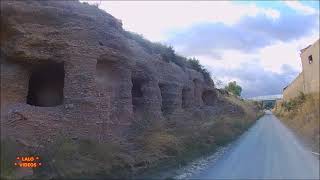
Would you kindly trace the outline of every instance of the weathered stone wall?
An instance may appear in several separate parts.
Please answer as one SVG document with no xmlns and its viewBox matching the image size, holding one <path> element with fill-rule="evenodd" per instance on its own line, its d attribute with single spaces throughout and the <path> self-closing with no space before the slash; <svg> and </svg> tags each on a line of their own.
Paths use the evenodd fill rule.
<svg viewBox="0 0 320 180">
<path fill-rule="evenodd" d="M 300 56 L 301 56 L 302 67 L 303 71 L 302 71 L 304 78 L 304 83 L 305 93 L 307 94 L 311 93 L 315 93 L 319 92 L 319 80 L 320 76 L 319 71 L 320 66 L 319 61 L 320 61 L 319 52 L 319 40 L 318 40 L 308 48 L 303 52 L 302 52 Z M 312 61 L 310 64 L 309 61 L 309 57 L 312 57 Z"/>
<path fill-rule="evenodd" d="M 284 89 L 283 94 L 283 98 L 284 100 L 288 100 L 294 98 L 298 96 L 300 92 L 303 93 L 304 93 L 304 84 L 303 73 L 301 73 L 295 78 L 296 79 L 292 82 Z"/>
<path fill-rule="evenodd" d="M 217 95 L 213 83 L 205 81 L 201 73 L 189 68 L 179 66 L 171 62 L 164 61 L 160 55 L 147 52 L 133 40 L 126 38 L 121 23 L 110 15 L 94 7 L 74 1 L 58 1 L 54 2 L 38 1 L 25 2 L 21 1 L 1 1 L 1 119 L 2 135 L 15 137 L 25 144 L 32 145 L 47 141 L 61 132 L 67 133 L 75 139 L 82 136 L 106 140 L 110 138 L 126 136 L 127 130 L 134 119 L 141 118 L 146 114 L 156 120 L 162 120 L 173 118 L 182 118 L 183 111 L 202 113 L 201 107 L 206 107 L 206 113 L 214 111 Z M 48 66 L 62 64 L 63 78 L 63 92 L 62 102 L 48 107 L 28 103 L 28 94 L 30 90 L 30 78 L 39 66 Z M 44 82 L 51 81 L 49 77 Z"/>
<path fill-rule="evenodd" d="M 319 41 L 318 39 L 315 43 L 306 48 L 302 50 L 300 55 L 301 59 L 302 67 L 302 71 L 296 79 L 292 82 L 284 89 L 283 94 L 283 99 L 285 100 L 289 100 L 296 97 L 300 94 L 300 92 L 307 94 L 320 92 L 319 81 L 320 76 L 319 71 L 320 66 L 319 61 Z M 312 58 L 312 62 L 308 62 L 310 57 Z"/>
</svg>

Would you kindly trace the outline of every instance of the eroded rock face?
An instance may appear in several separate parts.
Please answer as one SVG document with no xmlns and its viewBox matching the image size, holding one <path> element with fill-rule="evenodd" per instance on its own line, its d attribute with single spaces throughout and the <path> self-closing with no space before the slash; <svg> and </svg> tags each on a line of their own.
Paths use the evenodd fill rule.
<svg viewBox="0 0 320 180">
<path fill-rule="evenodd" d="M 125 138 L 127 130 L 134 119 L 141 118 L 146 114 L 156 120 L 162 121 L 174 118 L 183 118 L 182 112 L 195 113 L 201 112 L 203 107 L 214 109 L 218 98 L 213 83 L 205 81 L 201 73 L 186 67 L 181 67 L 171 62 L 165 62 L 159 54 L 148 52 L 135 41 L 127 38 L 120 22 L 110 15 L 94 7 L 74 1 L 58 1 L 54 2 L 38 1 L 25 2 L 21 1 L 1 1 L 1 122 L 3 135 L 24 139 L 28 143 L 35 145 L 44 141 L 50 141 L 50 138 L 63 131 L 73 136 L 80 137 L 82 136 L 106 140 L 115 136 Z"/>
<path fill-rule="evenodd" d="M 210 106 L 214 106 L 217 100 L 217 92 L 213 90 L 204 90 L 202 93 L 202 100 L 204 104 L 205 105 Z"/>
</svg>

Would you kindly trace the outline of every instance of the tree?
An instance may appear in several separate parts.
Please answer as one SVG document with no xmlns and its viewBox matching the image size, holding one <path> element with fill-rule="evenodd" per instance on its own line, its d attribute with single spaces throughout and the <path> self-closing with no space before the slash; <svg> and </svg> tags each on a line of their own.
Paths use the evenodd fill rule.
<svg viewBox="0 0 320 180">
<path fill-rule="evenodd" d="M 242 90 L 241 86 L 237 85 L 236 81 L 232 81 L 234 82 L 229 82 L 227 86 L 225 86 L 225 90 L 226 90 L 231 93 L 235 95 L 240 96 L 242 91 Z"/>
</svg>

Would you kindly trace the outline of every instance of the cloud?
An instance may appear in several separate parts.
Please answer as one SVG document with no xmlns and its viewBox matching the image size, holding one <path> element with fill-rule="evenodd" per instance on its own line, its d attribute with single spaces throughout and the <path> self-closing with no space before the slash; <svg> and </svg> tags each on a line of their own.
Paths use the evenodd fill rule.
<svg viewBox="0 0 320 180">
<path fill-rule="evenodd" d="M 242 96 L 247 98 L 252 97 L 264 95 L 268 95 L 281 94 L 283 88 L 297 76 L 298 71 L 293 68 L 289 65 L 285 64 L 281 66 L 283 70 L 282 73 L 276 73 L 271 71 L 265 70 L 259 61 L 255 60 L 256 61 L 250 61 L 243 63 L 238 67 L 234 69 L 230 70 L 230 68 L 226 68 L 208 67 L 211 72 L 216 75 L 216 78 L 221 80 L 225 83 L 235 80 L 243 89 Z"/>
<path fill-rule="evenodd" d="M 117 18 L 122 20 L 125 29 L 139 33 L 143 35 L 147 38 L 153 41 L 161 41 L 166 40 L 167 35 L 167 31 L 174 29 L 179 29 L 186 28 L 198 23 L 222 23 L 228 25 L 236 24 L 242 17 L 247 16 L 252 17 L 263 14 L 271 19 L 279 18 L 280 14 L 276 9 L 258 7 L 253 3 L 245 4 L 241 4 L 225 1 L 200 1 L 196 2 L 188 1 L 115 1 L 86 1 L 91 4 L 98 3 L 100 8 L 111 14 Z"/>
<path fill-rule="evenodd" d="M 314 42 L 319 36 L 317 33 L 291 42 L 278 42 L 261 49 L 255 53 L 247 53 L 237 50 L 222 50 L 220 58 L 216 60 L 213 56 L 205 55 L 196 56 L 205 66 L 211 73 L 214 78 L 219 80 L 226 84 L 231 81 L 237 81 L 243 88 L 243 97 L 251 97 L 263 95 L 281 94 L 283 88 L 291 82 L 301 71 L 301 63 L 299 50 Z M 223 85 L 217 87 L 219 88 L 223 87 Z"/>
<path fill-rule="evenodd" d="M 286 42 L 299 39 L 310 34 L 314 31 L 319 32 L 319 18 L 315 15 L 308 15 L 288 14 L 284 13 L 277 19 L 271 19 L 264 15 L 259 15 L 252 17 L 248 16 L 244 17 L 237 23 L 233 25 L 228 25 L 221 23 L 206 23 L 198 24 L 186 29 L 182 29 L 177 32 L 172 34 L 168 41 L 169 43 L 180 47 L 179 51 L 188 55 L 192 54 L 197 55 L 206 53 L 211 54 L 218 53 L 222 50 L 231 49 L 240 50 L 244 52 L 254 52 L 259 49 L 267 46 L 279 41 Z M 219 57 L 219 54 L 214 55 Z"/>
<path fill-rule="evenodd" d="M 316 10 L 314 8 L 304 5 L 298 1 L 284 1 L 285 4 L 289 7 L 299 12 L 306 14 L 315 14 L 316 12 Z"/>
</svg>

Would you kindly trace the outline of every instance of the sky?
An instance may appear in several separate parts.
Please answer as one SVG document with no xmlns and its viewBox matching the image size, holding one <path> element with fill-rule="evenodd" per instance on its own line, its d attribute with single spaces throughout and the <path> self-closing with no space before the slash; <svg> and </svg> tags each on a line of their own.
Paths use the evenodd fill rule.
<svg viewBox="0 0 320 180">
<path fill-rule="evenodd" d="M 100 9 L 104 10 L 122 21 L 124 29 L 140 34 L 149 40 L 173 46 L 178 54 L 188 57 L 196 57 L 211 73 L 214 80 L 220 80 L 218 86 L 222 87 L 230 81 L 236 81 L 243 88 L 242 97 L 251 97 L 278 94 L 282 94 L 282 89 L 294 79 L 301 72 L 300 50 L 315 42 L 319 37 L 319 1 L 258 1 L 87 1 L 91 4 L 98 4 Z"/>
</svg>

